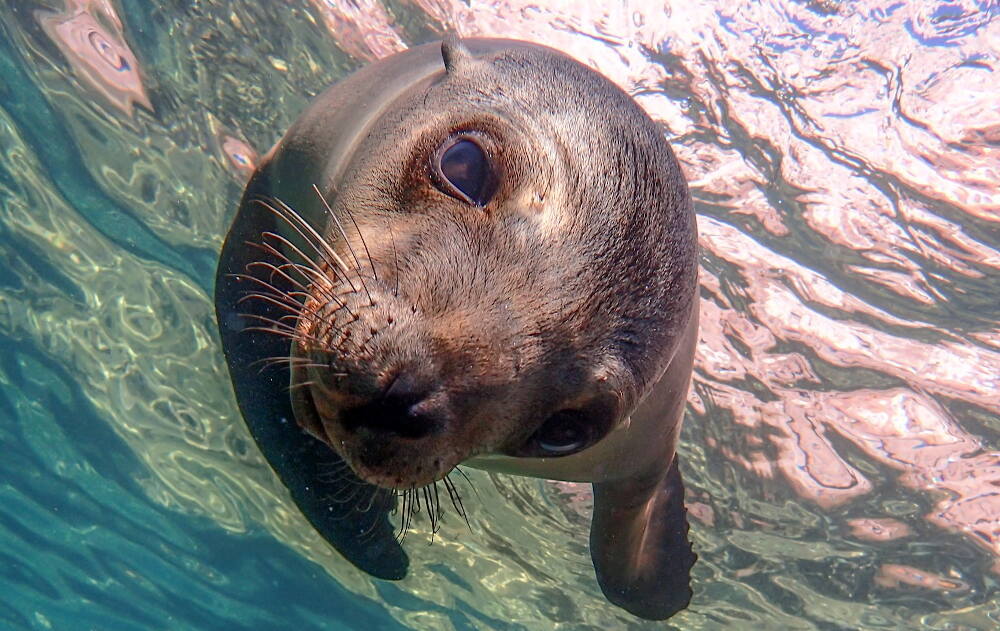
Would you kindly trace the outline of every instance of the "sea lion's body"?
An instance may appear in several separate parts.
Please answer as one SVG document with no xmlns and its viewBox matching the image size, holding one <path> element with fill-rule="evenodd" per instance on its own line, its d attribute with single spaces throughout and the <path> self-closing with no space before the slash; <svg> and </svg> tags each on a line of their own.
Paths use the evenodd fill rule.
<svg viewBox="0 0 1000 631">
<path fill-rule="evenodd" d="M 262 449 L 312 523 L 354 564 L 381 578 L 400 578 L 407 560 L 391 536 L 384 505 L 361 507 L 328 499 L 344 485 L 406 489 L 435 482 L 459 463 L 521 475 L 594 483 L 596 503 L 590 544 L 599 581 L 609 599 L 641 617 L 664 618 L 688 604 L 691 554 L 675 452 L 697 339 L 695 226 L 687 186 L 659 130 L 624 93 L 594 72 L 548 48 L 504 40 L 451 41 L 412 49 L 364 68 L 318 97 L 259 165 L 248 186 L 221 255 L 216 293 L 220 329 L 240 408 Z M 317 465 L 343 458 L 353 471 L 331 484 L 318 479 Z M 262 372 L 253 361 L 289 356 L 288 366 Z M 236 314 L 248 315 L 269 331 L 247 330 Z"/>
</svg>

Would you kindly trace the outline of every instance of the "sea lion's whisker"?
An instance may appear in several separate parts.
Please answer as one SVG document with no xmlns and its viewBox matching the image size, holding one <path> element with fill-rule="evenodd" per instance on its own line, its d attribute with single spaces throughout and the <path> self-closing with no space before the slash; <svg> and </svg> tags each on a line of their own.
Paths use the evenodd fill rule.
<svg viewBox="0 0 1000 631">
<path fill-rule="evenodd" d="M 334 513 L 332 518 L 336 521 L 340 522 L 346 520 L 354 520 L 365 513 L 353 510 L 349 510 L 345 511 L 338 511 Z M 345 502 L 333 502 L 332 496 L 328 494 L 322 498 L 324 501 L 336 503 L 342 505 L 347 503 Z M 359 486 L 367 486 L 356 481 L 355 484 Z M 376 519 L 378 516 L 376 513 Z"/>
<path fill-rule="evenodd" d="M 288 296 L 295 300 L 298 304 L 303 305 L 313 296 L 313 290 L 328 300 L 343 304 L 329 288 L 326 283 L 319 283 L 313 274 L 318 274 L 324 281 L 329 281 L 325 274 L 316 271 L 306 266 L 290 262 L 277 266 L 265 261 L 256 261 L 246 265 L 248 274 L 231 275 L 234 277 L 249 280 L 271 289 L 280 294 Z M 281 277 L 299 290 L 285 290 L 273 285 L 276 274 Z M 267 282 L 249 272 L 261 266 L 270 272 Z M 309 286 L 304 285 L 285 271 L 286 268 L 291 268 L 298 272 L 308 282 Z M 273 252 L 277 252 L 269 245 L 262 250 Z"/>
<path fill-rule="evenodd" d="M 391 527 L 391 522 L 388 517 L 395 509 L 397 498 L 396 494 L 380 488 L 379 497 L 379 501 L 373 512 L 373 522 L 377 523 L 380 518 L 386 520 L 385 524 Z"/>
<path fill-rule="evenodd" d="M 284 315 L 277 319 L 252 313 L 240 313 L 239 316 L 268 323 L 278 327 L 274 332 L 284 332 L 295 335 L 304 341 L 312 341 L 320 345 L 322 341 L 318 338 L 307 333 L 302 332 L 284 320 L 289 319 L 295 322 L 298 318 L 298 316 L 291 314 Z M 245 330 L 251 330 L 248 326 Z"/>
<path fill-rule="evenodd" d="M 291 267 L 310 283 L 316 277 L 308 275 L 305 270 L 310 270 L 326 279 L 326 274 L 319 268 L 313 260 L 306 258 L 304 263 L 296 262 L 292 260 L 283 252 L 270 243 L 262 240 L 261 242 L 245 241 L 247 245 L 259 250 L 277 259 L 280 265 L 275 265 L 267 261 L 254 261 L 246 265 L 247 269 L 258 266 L 264 266 L 272 270 L 271 275 L 271 281 L 275 273 L 279 273 L 287 280 L 295 284 L 302 290 L 306 290 L 305 286 L 283 271 L 287 267 Z M 298 248 L 276 233 L 266 231 L 261 233 L 262 239 L 273 238 L 283 245 L 287 242 L 286 246 L 297 251 L 301 257 L 305 255 Z"/>
<path fill-rule="evenodd" d="M 331 495 L 331 499 L 334 503 L 341 504 L 347 504 L 353 500 L 363 491 L 367 488 L 367 485 L 359 482 L 352 482 L 352 483 L 340 489 L 335 494 Z"/>
<path fill-rule="evenodd" d="M 308 292 L 309 288 L 296 281 L 288 274 L 282 271 L 286 268 L 291 268 L 309 283 L 310 287 L 318 289 L 330 298 L 336 299 L 334 294 L 326 290 L 336 285 L 336 279 L 345 280 L 351 287 L 354 292 L 356 289 L 348 276 L 337 272 L 337 261 L 331 260 L 326 252 L 322 251 L 299 231 L 300 236 L 316 251 L 320 259 L 333 274 L 333 278 L 311 258 L 304 253 L 298 246 L 282 235 L 271 231 L 265 231 L 261 233 L 262 242 L 258 243 L 247 242 L 251 245 L 275 257 L 283 265 L 275 266 L 264 261 L 248 264 L 248 268 L 259 263 L 272 270 L 272 274 L 279 273 L 289 281 L 294 283 L 304 291 Z M 286 254 L 270 243 L 268 239 L 273 240 L 296 255 L 302 262 L 293 261 Z"/>
<path fill-rule="evenodd" d="M 410 500 L 409 504 L 410 508 L 407 517 L 407 528 L 408 530 L 413 519 L 420 510 L 419 499 L 419 495 L 415 488 L 412 485 L 408 492 Z"/>
<path fill-rule="evenodd" d="M 377 273 L 368 247 L 358 223 L 357 223 L 349 206 L 345 206 L 345 210 L 347 211 L 348 215 L 357 231 L 360 239 L 365 250 L 373 275 L 374 280 L 378 282 Z"/>
<path fill-rule="evenodd" d="M 292 339 L 302 341 L 308 341 L 322 347 L 322 341 L 311 335 L 302 332 L 295 328 L 290 326 L 284 322 L 256 314 L 248 313 L 241 313 L 240 316 L 271 324 L 277 328 L 271 329 L 263 327 L 247 327 L 242 330 L 253 330 L 267 332 L 271 332 L 277 334 L 285 334 Z"/>
<path fill-rule="evenodd" d="M 300 338 L 296 333 L 284 331 L 277 329 L 265 327 L 246 327 L 241 330 L 245 331 L 269 333 L 272 334 L 287 338 L 293 341 L 298 341 Z"/>
<path fill-rule="evenodd" d="M 361 265 L 360 261 L 352 246 L 349 238 L 340 221 L 322 194 L 317 186 L 314 183 L 312 187 L 326 209 L 328 215 L 333 219 L 341 233 L 357 267 L 358 273 L 358 277 L 371 303 L 373 302 L 370 292 L 367 287 L 362 274 L 360 273 Z M 327 248 L 330 246 L 324 242 Z"/>
<path fill-rule="evenodd" d="M 362 349 L 366 348 L 369 343 L 373 340 L 374 340 L 377 335 L 377 331 L 375 334 L 372 334 L 367 337 L 364 341 L 359 344 L 358 348 Z"/>
<path fill-rule="evenodd" d="M 379 488 L 375 490 L 379 499 L 379 503 L 376 510 L 372 513 L 372 517 L 368 526 L 361 534 L 360 539 L 363 541 L 372 537 L 381 517 L 382 517 L 388 506 L 396 497 L 394 493 L 388 492 L 384 489 Z"/>
<path fill-rule="evenodd" d="M 350 477 L 349 472 L 349 468 L 346 463 L 337 463 L 335 464 L 344 466 L 335 466 L 332 464 L 327 467 L 327 469 L 319 474 L 325 481 L 335 482 Z"/>
<path fill-rule="evenodd" d="M 318 474 L 318 477 L 329 484 L 338 484 L 345 481 L 352 484 L 356 483 L 356 477 L 351 474 L 351 472 L 343 470 L 339 470 L 337 471 L 330 471 Z"/>
<path fill-rule="evenodd" d="M 320 369 L 324 369 L 328 367 L 326 364 L 314 363 L 303 363 L 296 365 L 296 367 L 305 369 L 310 368 Z M 282 365 L 285 362 L 279 362 L 270 362 L 263 367 L 262 370 L 273 367 Z"/>
<path fill-rule="evenodd" d="M 367 524 L 360 529 L 360 533 L 357 540 L 361 543 L 366 543 L 373 538 L 380 516 L 378 511 L 371 513 L 371 514 Z"/>
<path fill-rule="evenodd" d="M 342 259 L 312 226 L 293 209 L 279 199 L 271 198 L 281 207 L 279 209 L 263 198 L 252 200 L 263 206 L 278 217 L 284 220 L 292 229 L 296 231 L 303 240 L 312 247 L 321 258 L 331 265 L 337 265 L 344 271 L 345 275 L 349 273 L 349 269 Z M 303 254 L 298 248 L 294 248 L 304 260 L 312 260 Z M 263 233 L 273 235 L 276 233 Z"/>
<path fill-rule="evenodd" d="M 329 281 L 332 286 L 334 284 L 323 269 L 317 266 L 315 262 L 304 254 L 298 247 L 282 235 L 272 232 L 263 232 L 261 237 L 272 239 L 291 250 L 308 264 L 298 263 L 292 261 L 269 243 L 263 243 L 266 247 L 271 248 L 272 254 L 276 255 L 289 264 L 296 266 L 296 271 L 310 277 L 314 282 L 317 277 Z M 352 287 L 352 291 L 357 291 L 350 279 L 347 272 L 339 273 L 335 270 L 336 264 L 327 258 L 323 253 L 319 253 L 320 257 L 334 273 L 335 278 L 341 278 Z M 311 271 L 310 275 L 305 274 L 306 270 Z"/>
<path fill-rule="evenodd" d="M 291 267 L 310 283 L 308 288 L 296 283 L 308 296 L 311 290 L 315 290 L 323 297 L 347 309 L 350 314 L 355 315 L 340 298 L 334 293 L 333 288 L 336 284 L 335 279 L 331 279 L 324 270 L 313 264 L 305 265 L 290 261 L 275 248 L 269 244 L 265 244 L 267 249 L 274 254 L 281 257 L 285 262 L 275 270 L 280 270 L 286 267 Z M 265 236 L 271 236 L 289 248 L 301 253 L 296 246 L 280 235 L 272 233 L 264 233 Z M 356 290 L 350 280 L 345 278 L 352 288 L 352 292 Z M 290 280 L 287 274 L 278 272 Z M 270 265 L 261 261 L 261 265 Z M 334 270 L 335 278 L 339 277 Z"/>
<path fill-rule="evenodd" d="M 336 263 L 346 275 L 349 273 L 350 269 L 343 260 L 324 238 L 299 213 L 289 206 L 282 200 L 277 198 L 273 198 L 275 202 L 280 205 L 282 210 L 291 218 L 300 224 L 308 233 L 313 239 L 308 238 L 300 232 L 300 235 L 316 249 L 318 254 L 332 263 Z M 324 198 L 320 194 L 320 199 L 329 212 L 329 206 Z M 318 191 L 315 185 L 313 185 L 314 190 Z"/>
<path fill-rule="evenodd" d="M 282 302 L 281 306 L 298 311 L 304 307 L 304 303 L 296 299 L 295 295 L 275 288 L 274 290 L 263 290 L 255 291 L 249 290 L 244 293 L 244 295 L 237 299 L 236 304 L 241 304 L 254 297 L 267 297 Z"/>
<path fill-rule="evenodd" d="M 262 371 L 272 367 L 286 365 L 301 368 L 326 368 L 327 365 L 314 362 L 311 358 L 305 357 L 284 356 L 280 357 L 272 357 L 262 358 L 254 361 L 249 364 L 250 368 L 260 366 Z"/>
<path fill-rule="evenodd" d="M 409 501 L 406 503 L 407 509 L 403 511 L 404 521 L 402 536 L 400 540 L 401 544 L 405 537 L 407 532 L 409 531 L 413 516 L 416 514 L 417 510 L 416 506 L 417 494 L 412 486 L 405 491 L 404 498 Z"/>
<path fill-rule="evenodd" d="M 454 470 L 458 472 L 466 481 L 470 487 L 477 496 L 477 498 L 479 497 L 477 489 L 472 481 L 462 469 L 461 467 L 456 466 Z"/>
<path fill-rule="evenodd" d="M 435 535 L 440 527 L 438 517 L 434 514 L 431 491 L 429 487 L 425 486 L 423 489 L 424 500 L 427 507 L 427 513 L 431 528 L 429 545 L 432 545 L 434 540 Z"/>
<path fill-rule="evenodd" d="M 437 532 L 441 530 L 445 512 L 441 499 L 437 480 L 421 487 L 398 488 L 387 491 L 388 495 L 387 500 L 398 500 L 398 504 L 389 511 L 391 515 L 399 515 L 399 524 L 395 534 L 396 541 L 402 543 L 411 527 L 416 516 L 425 512 L 430 523 L 431 536 L 429 541 L 432 543 Z M 443 482 L 450 501 L 456 511 L 463 519 L 471 531 L 471 525 L 460 495 L 453 481 L 446 476 L 438 481 Z"/>
<path fill-rule="evenodd" d="M 303 305 L 303 301 L 297 299 L 298 296 L 304 297 L 308 297 L 307 293 L 285 290 L 280 288 L 269 282 L 250 274 L 233 274 L 232 277 L 253 282 L 271 291 L 276 296 L 284 296 L 289 298 L 291 302 L 299 306 Z M 249 264 L 248 268 L 254 265 Z"/>
<path fill-rule="evenodd" d="M 350 469 L 349 464 L 345 461 L 339 458 L 331 462 L 325 463 L 319 463 L 319 467 L 320 466 L 327 469 L 339 471 Z"/>
<path fill-rule="evenodd" d="M 399 269 L 398 257 L 394 239 L 394 234 L 392 230 L 391 222 L 387 221 L 387 225 L 389 232 L 391 241 L 394 263 L 394 291 L 393 293 L 394 297 L 398 297 Z"/>
<path fill-rule="evenodd" d="M 400 501 L 393 513 L 400 513 L 400 525 L 394 536 L 397 542 L 402 543 L 407 526 L 406 519 L 408 508 L 408 494 L 404 491 L 401 493 L 397 491 L 397 497 L 401 496 Z"/>
<path fill-rule="evenodd" d="M 400 513 L 401 508 L 398 501 L 395 506 L 391 510 L 389 514 L 394 516 Z M 391 489 L 390 491 L 394 498 L 399 499 L 401 495 L 400 491 L 397 489 Z"/>
<path fill-rule="evenodd" d="M 438 522 L 433 528 L 432 533 L 437 531 L 440 527 L 440 521 L 443 516 L 443 511 L 441 506 L 437 482 L 435 481 L 432 485 L 433 489 L 434 513 Z M 432 540 L 433 542 L 433 535 Z"/>
<path fill-rule="evenodd" d="M 443 479 L 451 502 L 456 511 L 463 517 L 470 531 L 472 530 L 470 522 L 459 492 L 453 481 L 447 476 Z"/>
<path fill-rule="evenodd" d="M 354 477 L 348 476 L 343 474 L 339 481 L 344 484 L 335 492 L 326 495 L 324 499 L 333 503 L 341 505 L 353 504 L 352 512 L 365 513 L 370 509 L 370 505 L 379 489 L 363 482 Z M 366 502 L 369 504 L 368 508 L 362 510 L 358 510 L 361 504 Z M 367 500 L 363 499 L 365 492 L 371 488 L 371 492 L 368 496 Z M 354 502 L 360 495 L 362 499 L 360 502 Z"/>
<path fill-rule="evenodd" d="M 325 252 L 321 251 L 322 240 L 314 241 L 309 232 L 316 233 L 301 216 L 293 211 L 290 214 L 286 212 L 287 205 L 282 205 L 280 209 L 266 199 L 262 198 L 256 198 L 251 202 L 263 207 L 285 223 L 300 236 L 307 245 L 312 249 L 322 258 L 326 258 Z M 299 251 L 304 260 L 313 260 L 309 257 L 306 257 Z M 261 235 L 276 234 L 269 231 L 265 231 Z M 280 200 L 272 198 L 276 202 L 281 204 Z"/>
<path fill-rule="evenodd" d="M 249 313 L 241 313 L 240 315 L 244 317 L 249 318 L 271 324 L 277 328 L 269 329 L 262 327 L 246 327 L 242 330 L 259 330 L 268 331 L 276 333 L 286 333 L 295 337 L 295 339 L 299 339 L 299 336 L 306 336 L 311 337 L 284 323 L 276 320 L 255 314 Z"/>
<path fill-rule="evenodd" d="M 379 494 L 379 487 L 374 487 L 366 505 L 365 508 L 361 509 L 361 512 L 364 513 L 368 512 L 372 507 L 376 498 Z"/>
<path fill-rule="evenodd" d="M 287 302 L 273 296 L 257 292 L 252 292 L 243 296 L 236 301 L 236 305 L 241 305 L 245 302 L 251 300 L 258 300 L 270 303 L 278 307 L 292 312 L 298 314 L 300 305 L 296 304 L 294 306 Z"/>
<path fill-rule="evenodd" d="M 259 245 L 266 251 L 274 256 L 284 263 L 302 268 L 310 269 L 318 273 L 322 273 L 322 269 L 318 265 L 316 261 L 309 257 L 295 244 L 283 235 L 272 231 L 265 231 L 261 233 L 262 240 Z M 287 248 L 300 258 L 302 261 L 294 261 L 290 257 L 265 239 L 270 239 L 275 241 L 280 245 Z M 320 260 L 329 265 L 331 263 L 320 255 Z M 333 272 L 339 276 L 338 272 Z"/>
<path fill-rule="evenodd" d="M 269 362 L 286 362 L 290 363 L 295 362 L 307 362 L 311 361 L 308 357 L 288 356 L 273 356 L 271 357 L 266 357 L 255 360 L 249 364 L 250 367 Z"/>
<path fill-rule="evenodd" d="M 246 265 L 247 272 L 257 267 L 263 267 L 270 271 L 268 282 L 274 282 L 274 276 L 279 275 L 284 279 L 302 291 L 308 291 L 307 286 L 303 284 L 283 270 L 289 266 L 300 274 L 309 282 L 311 282 L 311 277 L 307 277 L 299 268 L 307 268 L 307 266 L 292 262 L 282 253 L 268 243 L 258 243 L 246 242 L 250 245 L 262 251 L 279 259 L 280 265 L 275 265 L 267 261 L 254 261 Z M 251 275 L 250 278 L 257 278 Z"/>
<path fill-rule="evenodd" d="M 301 304 L 306 304 L 314 291 L 321 297 L 335 303 L 346 310 L 354 317 L 354 313 L 350 309 L 334 292 L 332 288 L 335 284 L 324 271 L 316 266 L 310 260 L 308 266 L 290 261 L 285 255 L 268 243 L 254 245 L 285 262 L 278 266 L 264 261 L 258 261 L 248 264 L 246 268 L 262 267 L 271 270 L 271 280 L 274 274 L 278 274 L 289 282 L 302 290 L 302 292 L 285 292 L 291 296 L 302 296 Z M 281 236 L 266 231 L 263 236 L 270 236 L 303 255 L 296 247 Z M 284 271 L 287 267 L 293 269 L 309 283 L 308 287 L 297 281 Z M 260 283 L 266 284 L 260 279 L 248 274 L 247 278 L 252 279 Z M 275 288 L 277 292 L 282 290 Z"/>
<path fill-rule="evenodd" d="M 370 485 L 367 484 L 358 479 L 352 479 L 350 484 L 347 486 L 348 493 L 342 493 L 337 496 L 341 503 L 347 503 L 356 499 L 357 497 L 368 489 Z"/>
<path fill-rule="evenodd" d="M 439 528 L 438 517 L 435 513 L 431 495 L 431 489 L 429 485 L 422 488 L 422 493 L 427 510 L 427 514 L 431 524 L 432 539 L 433 541 L 433 534 L 436 533 L 438 528 Z"/>
<path fill-rule="evenodd" d="M 304 381 L 302 382 L 298 382 L 288 385 L 285 389 L 286 392 L 290 392 L 296 389 L 313 385 L 317 382 L 311 381 Z"/>
<path fill-rule="evenodd" d="M 321 363 L 315 362 L 304 362 L 296 365 L 297 368 L 308 368 L 325 369 L 329 367 L 328 364 Z M 284 362 L 273 362 L 269 365 L 278 365 Z"/>
<path fill-rule="evenodd" d="M 270 334 L 287 339 L 291 342 L 295 342 L 302 343 L 303 341 L 299 334 L 283 331 L 278 329 L 263 327 L 247 327 L 242 330 L 244 331 L 257 332 Z M 311 340 L 306 340 L 314 343 L 318 342 Z"/>
<path fill-rule="evenodd" d="M 296 291 L 283 293 L 284 294 L 267 293 L 261 291 L 257 292 L 247 292 L 245 295 L 255 294 L 259 296 L 267 296 L 283 302 L 294 307 L 296 311 L 312 314 L 315 310 L 313 307 L 307 306 L 305 300 L 310 297 L 300 292 Z M 240 301 L 245 298 L 239 298 Z M 302 301 L 299 300 L 301 297 Z"/>
</svg>

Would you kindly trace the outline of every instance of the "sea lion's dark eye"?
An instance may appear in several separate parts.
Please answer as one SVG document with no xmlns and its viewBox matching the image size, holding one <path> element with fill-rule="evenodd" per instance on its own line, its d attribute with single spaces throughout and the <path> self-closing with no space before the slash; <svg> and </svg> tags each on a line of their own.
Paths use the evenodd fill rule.
<svg viewBox="0 0 1000 631">
<path fill-rule="evenodd" d="M 565 455 L 577 451 L 588 444 L 590 440 L 590 428 L 580 412 L 572 410 L 565 410 L 556 413 L 547 419 L 535 434 L 533 438 L 538 447 L 547 454 L 554 456 Z"/>
<path fill-rule="evenodd" d="M 460 137 L 451 141 L 438 153 L 436 169 L 441 181 L 439 187 L 446 193 L 476 206 L 485 206 L 492 198 L 496 190 L 496 178 L 493 167 L 488 157 L 478 143 L 467 137 Z"/>
</svg>

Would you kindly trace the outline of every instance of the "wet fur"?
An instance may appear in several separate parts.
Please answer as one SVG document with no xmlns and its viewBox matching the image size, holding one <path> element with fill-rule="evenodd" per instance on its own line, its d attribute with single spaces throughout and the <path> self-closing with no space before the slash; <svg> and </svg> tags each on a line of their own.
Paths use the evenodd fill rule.
<svg viewBox="0 0 1000 631">
<path fill-rule="evenodd" d="M 288 363 L 292 389 L 272 394 L 290 401 L 297 422 L 349 465 L 344 480 L 391 489 L 418 489 L 443 478 L 459 464 L 477 456 L 507 455 L 499 470 L 595 482 L 595 511 L 591 545 L 600 584 L 611 601 L 647 619 L 668 617 L 688 603 L 691 554 L 675 449 L 696 340 L 696 234 L 687 187 L 660 129 L 617 87 L 585 66 L 547 48 L 497 40 L 447 41 L 442 56 L 447 69 L 403 86 L 344 155 L 329 155 L 338 140 L 327 141 L 350 102 L 346 86 L 326 92 L 292 127 L 251 180 L 223 252 L 217 298 L 221 329 L 243 414 L 255 417 L 244 373 L 233 358 L 253 355 L 252 345 L 229 334 L 237 289 L 228 272 L 257 277 L 258 306 L 249 313 L 293 350 Z M 345 428 L 345 412 L 378 396 L 401 370 L 432 394 L 426 400 L 442 430 L 415 440 L 377 441 Z M 567 407 L 613 412 L 616 427 L 633 416 L 633 437 L 620 431 L 615 440 L 628 451 L 609 455 L 598 447 L 564 458 L 518 458 L 518 448 L 553 412 Z M 499 168 L 501 187 L 486 208 L 474 208 L 439 191 L 428 168 L 429 157 L 451 134 L 471 130 L 481 132 L 481 144 Z M 234 251 L 269 242 L 267 256 Z M 379 75 L 373 66 L 366 77 L 348 79 L 357 87 Z M 304 222 L 274 212 L 273 204 L 281 204 Z M 382 61 L 385 77 L 406 67 Z M 347 540 L 333 536 L 330 541 L 343 552 Z M 271 268 L 290 270 L 293 281 Z"/>
</svg>

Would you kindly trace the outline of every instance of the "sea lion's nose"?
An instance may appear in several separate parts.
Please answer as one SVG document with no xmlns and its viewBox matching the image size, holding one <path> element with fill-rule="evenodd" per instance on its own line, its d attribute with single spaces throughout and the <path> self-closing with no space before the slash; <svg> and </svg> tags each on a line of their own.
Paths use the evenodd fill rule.
<svg viewBox="0 0 1000 631">
<path fill-rule="evenodd" d="M 344 423 L 349 430 L 354 431 L 363 428 L 375 432 L 413 439 L 422 438 L 440 429 L 442 421 L 426 403 L 430 391 L 421 385 L 411 373 L 404 372 L 397 375 L 383 392 L 368 403 L 344 412 Z"/>
</svg>

